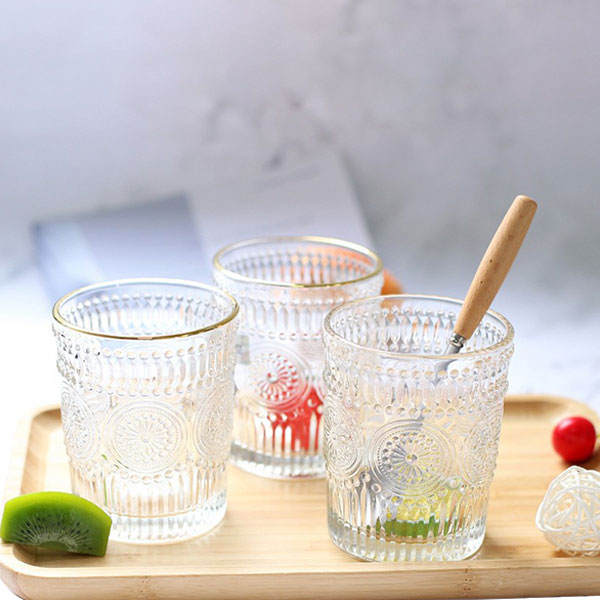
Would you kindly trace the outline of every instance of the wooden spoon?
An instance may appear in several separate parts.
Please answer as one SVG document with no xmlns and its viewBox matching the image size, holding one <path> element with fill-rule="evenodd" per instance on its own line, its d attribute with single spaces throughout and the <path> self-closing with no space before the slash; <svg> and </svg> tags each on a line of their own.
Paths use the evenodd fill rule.
<svg viewBox="0 0 600 600">
<path fill-rule="evenodd" d="M 516 197 L 499 226 L 486 251 L 471 283 L 448 344 L 445 354 L 455 354 L 459 352 L 478 326 L 497 294 L 508 273 L 522 244 L 533 218 L 537 208 L 536 202 L 527 196 L 521 195 Z"/>
</svg>

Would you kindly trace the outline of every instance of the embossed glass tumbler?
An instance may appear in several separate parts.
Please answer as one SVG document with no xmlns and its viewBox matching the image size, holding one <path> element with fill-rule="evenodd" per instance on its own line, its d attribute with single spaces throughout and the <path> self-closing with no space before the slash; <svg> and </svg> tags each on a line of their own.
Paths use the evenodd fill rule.
<svg viewBox="0 0 600 600">
<path fill-rule="evenodd" d="M 63 296 L 53 308 L 54 330 L 58 354 L 58 369 L 62 377 L 61 410 L 65 445 L 69 459 L 73 491 L 102 507 L 113 519 L 112 539 L 133 542 L 168 542 L 194 537 L 219 524 L 226 511 L 226 467 L 231 441 L 234 393 L 233 382 L 238 305 L 232 297 L 215 288 L 194 282 L 149 279 L 116 281 L 89 286 Z"/>
<path fill-rule="evenodd" d="M 236 387 L 236 408 L 232 461 L 243 469 L 263 476 L 285 478 L 323 476 L 325 472 L 321 449 L 321 428 L 323 389 L 322 382 L 323 359 L 322 326 L 324 317 L 332 308 L 345 301 L 380 293 L 382 282 L 382 262 L 373 252 L 361 246 L 335 239 L 305 236 L 269 238 L 240 242 L 222 249 L 214 259 L 214 278 L 218 286 L 235 296 L 241 304 L 241 318 L 235 375 Z"/>
<path fill-rule="evenodd" d="M 359 300 L 334 309 L 324 321 L 327 393 L 324 414 L 325 452 L 328 477 L 328 528 L 335 545 L 361 559 L 383 561 L 460 560 L 477 552 L 484 539 L 489 491 L 496 464 L 509 362 L 513 349 L 513 327 L 500 314 L 490 311 L 460 354 L 443 356 L 462 302 L 438 297 L 399 295 Z"/>
</svg>

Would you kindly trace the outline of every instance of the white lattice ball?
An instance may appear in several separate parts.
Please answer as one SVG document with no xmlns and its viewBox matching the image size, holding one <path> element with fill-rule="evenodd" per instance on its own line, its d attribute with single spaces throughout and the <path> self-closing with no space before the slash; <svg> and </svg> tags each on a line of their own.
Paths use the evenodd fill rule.
<svg viewBox="0 0 600 600">
<path fill-rule="evenodd" d="M 580 554 L 592 556 L 600 553 L 600 472 L 593 470 L 589 470 L 576 466 L 571 466 L 552 481 L 539 507 L 536 518 L 536 525 L 544 534 L 547 540 L 559 549 L 571 555 Z"/>
</svg>

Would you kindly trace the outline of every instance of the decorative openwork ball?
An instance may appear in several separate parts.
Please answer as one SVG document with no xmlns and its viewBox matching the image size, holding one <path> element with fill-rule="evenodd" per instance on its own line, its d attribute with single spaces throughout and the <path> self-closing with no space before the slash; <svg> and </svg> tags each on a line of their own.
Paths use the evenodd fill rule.
<svg viewBox="0 0 600 600">
<path fill-rule="evenodd" d="M 544 534 L 547 540 L 559 549 L 571 555 L 580 554 L 592 556 L 600 553 L 600 472 L 572 465 L 552 481 L 539 507 L 536 517 L 536 525 Z"/>
</svg>

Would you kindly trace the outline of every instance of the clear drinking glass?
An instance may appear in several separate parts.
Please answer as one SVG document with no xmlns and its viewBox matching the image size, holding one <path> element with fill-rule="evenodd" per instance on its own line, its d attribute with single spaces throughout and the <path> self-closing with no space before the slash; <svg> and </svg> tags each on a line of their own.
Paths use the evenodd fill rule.
<svg viewBox="0 0 600 600">
<path fill-rule="evenodd" d="M 322 319 L 332 308 L 345 301 L 380 293 L 383 278 L 381 261 L 371 250 L 355 244 L 328 238 L 306 236 L 269 238 L 240 242 L 222 249 L 214 258 L 214 278 L 218 286 L 234 295 L 240 303 L 241 317 L 235 376 L 236 386 L 236 411 L 231 460 L 241 468 L 260 475 L 287 478 L 325 475 L 321 449 L 321 427 L 323 390 L 322 381 L 323 360 Z"/>
<path fill-rule="evenodd" d="M 358 558 L 381 561 L 460 560 L 477 552 L 484 538 L 488 498 L 497 456 L 509 362 L 513 349 L 513 327 L 504 317 L 490 310 L 460 354 L 449 356 L 443 354 L 462 302 L 439 297 L 400 295 L 357 300 L 331 311 L 324 323 L 327 392 L 324 415 L 325 450 L 328 478 L 328 527 L 335 545 Z"/>
<path fill-rule="evenodd" d="M 133 542 L 166 542 L 189 538 L 208 531 L 222 520 L 226 509 L 226 468 L 231 440 L 234 396 L 233 381 L 238 305 L 232 297 L 215 288 L 197 283 L 164 279 L 116 281 L 89 286 L 66 295 L 53 306 L 54 330 L 58 353 L 58 369 L 62 377 L 61 409 L 65 444 L 69 459 L 73 491 L 102 507 L 113 519 L 112 539 Z"/>
</svg>

